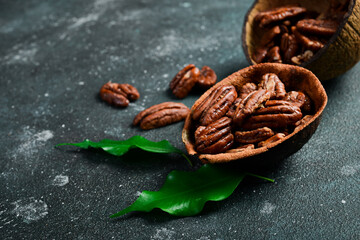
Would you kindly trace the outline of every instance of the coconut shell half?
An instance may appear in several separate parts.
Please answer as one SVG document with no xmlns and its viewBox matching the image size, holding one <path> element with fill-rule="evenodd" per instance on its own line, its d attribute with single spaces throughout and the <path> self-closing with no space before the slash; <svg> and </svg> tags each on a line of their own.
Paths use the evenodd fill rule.
<svg viewBox="0 0 360 240">
<path fill-rule="evenodd" d="M 322 48 L 308 61 L 300 65 L 310 70 L 322 81 L 328 80 L 338 76 L 344 73 L 354 66 L 360 59 L 360 0 L 349 0 L 348 11 L 344 15 L 336 32 Z M 245 18 L 242 33 L 242 44 L 246 57 L 250 64 L 257 64 L 251 57 L 261 38 L 264 30 L 258 27 L 254 19 L 256 15 L 260 12 L 282 6 L 291 5 L 297 5 L 305 8 L 311 11 L 322 13 L 328 9 L 331 1 L 327 0 L 319 0 L 315 2 L 310 0 L 256 0 L 248 12 Z M 344 3 L 348 0 L 337 0 L 334 2 Z"/>
<path fill-rule="evenodd" d="M 263 161 L 267 161 L 271 159 L 282 159 L 299 150 L 310 138 L 315 131 L 320 121 L 322 113 L 327 103 L 327 95 L 322 85 L 316 76 L 311 72 L 301 67 L 286 64 L 268 63 L 263 63 L 251 66 L 234 73 L 218 83 L 202 95 L 192 106 L 190 114 L 186 118 L 184 127 L 182 133 L 182 138 L 187 150 L 190 155 L 197 155 L 203 163 L 222 163 L 234 161 Z M 194 143 L 194 132 L 197 123 L 192 118 L 192 114 L 194 110 L 213 90 L 221 85 L 233 85 L 238 91 L 242 85 L 251 82 L 258 83 L 263 75 L 267 73 L 273 73 L 277 74 L 284 84 L 287 90 L 295 90 L 302 91 L 310 97 L 314 108 L 313 115 L 307 123 L 298 128 L 281 140 L 266 146 L 235 153 L 205 154 L 201 154 L 196 151 L 196 147 Z"/>
</svg>

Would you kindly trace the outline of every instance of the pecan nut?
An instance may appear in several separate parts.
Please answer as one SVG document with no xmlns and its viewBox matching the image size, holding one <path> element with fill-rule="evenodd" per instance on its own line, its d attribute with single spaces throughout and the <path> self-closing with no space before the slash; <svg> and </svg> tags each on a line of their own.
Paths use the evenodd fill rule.
<svg viewBox="0 0 360 240">
<path fill-rule="evenodd" d="M 292 26 L 291 29 L 297 41 L 301 43 L 305 48 L 313 51 L 317 51 L 321 49 L 324 45 L 318 38 L 314 36 L 310 36 L 310 37 L 304 35 L 298 31 L 296 26 Z"/>
<path fill-rule="evenodd" d="M 259 109 L 250 117 L 248 119 L 241 127 L 248 130 L 255 129 L 263 127 L 276 128 L 285 128 L 289 126 L 294 125 L 297 121 L 301 119 L 302 113 L 300 109 L 296 106 L 289 104 L 281 104 L 283 103 L 276 104 L 276 100 L 274 101 L 269 101 L 266 103 L 264 108 Z"/>
<path fill-rule="evenodd" d="M 195 142 L 198 152 L 203 153 L 209 153 L 211 154 L 224 152 L 232 146 L 234 138 L 233 134 L 231 132 L 231 119 L 227 117 L 222 117 L 216 121 L 206 126 L 200 126 L 196 129 L 195 134 Z"/>
<path fill-rule="evenodd" d="M 226 152 L 229 153 L 233 153 L 242 152 L 246 150 L 253 149 L 255 148 L 255 145 L 253 144 L 246 144 L 248 145 L 243 145 L 236 148 L 227 150 Z"/>
<path fill-rule="evenodd" d="M 105 84 L 104 84 L 100 90 L 100 95 L 101 99 L 105 101 L 111 105 L 119 107 L 124 107 L 128 106 L 129 102 L 129 101 L 133 101 L 137 100 L 140 96 L 140 95 L 136 88 L 129 84 L 121 84 L 109 82 Z"/>
<path fill-rule="evenodd" d="M 282 63 L 282 59 L 280 54 L 280 50 L 279 46 L 275 46 L 271 48 L 268 52 L 266 56 L 266 58 L 268 62 L 277 63 Z"/>
<path fill-rule="evenodd" d="M 182 120 L 186 118 L 186 117 L 190 111 L 188 107 L 181 103 L 171 102 L 163 102 L 165 103 L 158 104 L 151 107 L 142 111 L 135 117 L 133 121 L 133 125 L 140 125 L 140 129 L 147 130 L 162 127 Z"/>
<path fill-rule="evenodd" d="M 200 125 L 207 125 L 219 119 L 225 115 L 234 101 L 237 97 L 237 93 L 235 87 L 231 85 L 227 86 L 221 86 L 213 90 L 212 93 L 207 96 L 198 106 L 198 107 L 193 110 L 192 115 L 193 120 L 199 120 Z"/>
<path fill-rule="evenodd" d="M 304 19 L 297 22 L 296 27 L 299 31 L 305 34 L 307 34 L 319 36 L 332 36 L 336 31 L 338 27 L 338 22 L 330 19 L 321 20 L 317 19 Z"/>
<path fill-rule="evenodd" d="M 286 136 L 284 133 L 278 133 L 273 136 L 263 141 L 258 143 L 258 147 L 264 147 L 270 144 L 278 141 L 282 139 Z"/>
<path fill-rule="evenodd" d="M 271 129 L 267 127 L 262 127 L 264 128 L 259 128 L 254 130 L 246 131 L 236 131 L 235 134 L 235 141 L 244 144 L 251 144 L 259 142 L 267 139 L 275 134 Z"/>
<path fill-rule="evenodd" d="M 282 98 L 284 97 L 286 93 L 285 86 L 275 73 L 267 73 L 262 76 L 262 80 L 259 84 L 259 89 L 264 89 L 269 91 L 271 95 L 270 97 L 273 98 Z"/>
<path fill-rule="evenodd" d="M 312 107 L 310 98 L 305 94 L 300 91 L 291 91 L 287 93 L 286 94 L 283 99 L 284 100 L 290 102 L 294 105 L 298 107 L 307 112 L 310 112 Z"/>
<path fill-rule="evenodd" d="M 234 123 L 238 126 L 242 126 L 241 125 L 246 118 L 250 115 L 266 101 L 270 99 L 271 93 L 270 91 L 262 89 L 260 89 L 250 93 L 250 94 L 241 101 L 235 112 L 233 119 Z"/>
<path fill-rule="evenodd" d="M 306 9 L 302 7 L 292 6 L 288 6 L 286 7 L 281 7 L 271 10 L 258 13 L 255 18 L 255 21 L 259 22 L 259 27 L 263 27 L 272 23 L 284 20 L 293 17 L 297 16 L 306 12 Z"/>
<path fill-rule="evenodd" d="M 296 54 L 299 48 L 298 42 L 293 34 L 284 33 L 281 38 L 280 47 L 281 52 L 283 53 L 283 57 L 284 63 L 289 63 L 291 62 L 291 58 Z"/>
<path fill-rule="evenodd" d="M 196 68 L 194 64 L 189 64 L 177 73 L 170 83 L 170 88 L 175 96 L 178 98 L 185 98 L 197 82 L 200 75 L 200 69 Z"/>
<path fill-rule="evenodd" d="M 207 66 L 203 66 L 201 70 L 200 71 L 200 75 L 198 79 L 197 84 L 198 86 L 204 89 L 208 89 L 209 88 L 215 84 L 217 79 L 217 76 L 214 70 Z"/>
</svg>

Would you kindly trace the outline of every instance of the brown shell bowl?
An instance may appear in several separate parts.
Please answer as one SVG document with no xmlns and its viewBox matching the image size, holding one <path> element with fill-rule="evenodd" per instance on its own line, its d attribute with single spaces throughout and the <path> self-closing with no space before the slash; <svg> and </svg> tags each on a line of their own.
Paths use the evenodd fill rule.
<svg viewBox="0 0 360 240">
<path fill-rule="evenodd" d="M 321 81 L 325 81 L 341 75 L 354 66 L 360 59 L 360 0 L 350 0 L 348 12 L 344 16 L 342 22 L 341 22 L 337 31 L 330 39 L 325 46 L 321 49 L 308 61 L 300 65 L 312 71 Z M 329 0 L 319 0 L 315 2 L 311 0 L 256 0 L 245 17 L 242 33 L 242 46 L 247 59 L 250 64 L 257 64 L 251 57 L 262 35 L 262 31 L 258 28 L 254 22 L 254 19 L 258 12 L 267 10 L 282 6 L 298 4 L 312 11 L 323 12 L 327 9 L 330 2 Z M 336 0 L 339 2 L 344 2 L 347 0 Z"/>
<path fill-rule="evenodd" d="M 186 119 L 182 133 L 182 139 L 186 147 L 187 151 L 190 155 L 198 155 L 199 159 L 204 163 L 222 163 L 243 160 L 244 162 L 260 160 L 262 162 L 272 159 L 280 160 L 299 150 L 310 138 L 315 131 L 320 121 L 322 113 L 327 103 L 327 95 L 322 85 L 316 76 L 311 72 L 301 67 L 291 65 L 274 63 L 263 63 L 251 66 L 234 73 L 218 83 L 202 95 L 193 105 Z M 192 112 L 211 92 L 215 88 L 221 85 L 232 85 L 238 90 L 243 85 L 249 82 L 253 82 L 257 83 L 265 73 L 276 73 L 285 85 L 286 89 L 289 89 L 302 91 L 308 95 L 312 101 L 314 106 L 314 114 L 310 121 L 278 142 L 273 143 L 264 147 L 246 150 L 242 152 L 232 153 L 208 154 L 201 154 L 197 152 L 194 142 L 194 129 L 196 124 L 192 118 Z"/>
</svg>

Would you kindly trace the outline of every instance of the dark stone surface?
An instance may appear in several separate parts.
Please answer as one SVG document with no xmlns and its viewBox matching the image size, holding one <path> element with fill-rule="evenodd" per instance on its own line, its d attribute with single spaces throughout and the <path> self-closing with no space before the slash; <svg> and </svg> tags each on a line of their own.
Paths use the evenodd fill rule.
<svg viewBox="0 0 360 240">
<path fill-rule="evenodd" d="M 77 142 L 86 139 L 99 140 L 103 138 L 124 139 L 138 134 L 155 141 L 167 139 L 177 147 L 185 150 L 181 140 L 182 123 L 145 132 L 131 126 L 132 119 L 140 110 L 164 101 L 176 101 L 168 91 L 169 81 L 184 64 L 193 63 L 198 66 L 209 65 L 216 71 L 220 79 L 247 65 L 240 43 L 241 28 L 244 16 L 251 4 L 250 0 L 242 1 L 228 0 L 224 1 L 206 0 L 183 2 L 168 0 L 117 1 L 113 0 L 69 1 L 10 0 L 0 2 L 0 83 L 1 87 L 0 110 L 0 142 L 2 151 L 0 165 L 0 239 L 279 239 L 359 239 L 360 217 L 359 187 L 360 165 L 360 110 L 359 64 L 344 75 L 325 84 L 329 101 L 318 130 L 302 149 L 275 167 L 257 172 L 276 179 L 274 184 L 249 179 L 241 184 L 231 197 L 221 202 L 208 203 L 202 213 L 196 217 L 176 218 L 160 211 L 130 214 L 112 221 L 107 216 L 130 205 L 142 190 L 158 190 L 172 169 L 191 170 L 181 157 L 133 152 L 122 158 L 110 156 L 100 151 L 81 151 L 70 148 L 55 149 L 53 145 L 63 142 Z M 116 82 L 131 83 L 141 92 L 141 98 L 124 110 L 113 108 L 100 101 L 97 94 L 100 87 L 109 80 Z M 201 93 L 194 93 L 181 101 L 190 107 Z"/>
</svg>

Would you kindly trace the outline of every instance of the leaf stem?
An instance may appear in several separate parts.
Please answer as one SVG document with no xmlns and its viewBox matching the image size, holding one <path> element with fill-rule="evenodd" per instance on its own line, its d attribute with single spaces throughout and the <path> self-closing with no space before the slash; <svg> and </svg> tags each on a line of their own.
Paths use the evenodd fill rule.
<svg viewBox="0 0 360 240">
<path fill-rule="evenodd" d="M 193 167 L 193 165 L 191 161 L 186 155 L 187 154 L 185 154 L 182 152 L 181 151 L 181 155 L 187 160 L 191 167 Z"/>
<path fill-rule="evenodd" d="M 272 183 L 276 181 L 273 179 L 272 179 L 258 175 L 252 173 L 246 172 L 246 176 L 247 175 L 255 177 L 268 181 L 272 182 Z"/>
</svg>

